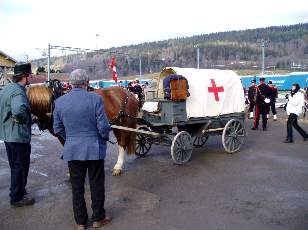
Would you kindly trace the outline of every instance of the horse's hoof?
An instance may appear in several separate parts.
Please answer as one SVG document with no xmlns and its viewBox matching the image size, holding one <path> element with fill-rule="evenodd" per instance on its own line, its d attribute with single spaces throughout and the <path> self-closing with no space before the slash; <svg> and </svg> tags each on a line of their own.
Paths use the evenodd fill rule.
<svg viewBox="0 0 308 230">
<path fill-rule="evenodd" d="M 115 176 L 120 176 L 122 172 L 122 170 L 120 169 L 113 169 L 112 175 Z"/>
</svg>

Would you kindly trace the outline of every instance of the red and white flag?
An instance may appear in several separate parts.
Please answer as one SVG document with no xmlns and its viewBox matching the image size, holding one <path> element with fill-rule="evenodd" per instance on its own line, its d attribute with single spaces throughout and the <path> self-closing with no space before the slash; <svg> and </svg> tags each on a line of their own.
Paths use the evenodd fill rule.
<svg viewBox="0 0 308 230">
<path fill-rule="evenodd" d="M 112 57 L 111 65 L 112 71 L 112 76 L 113 80 L 117 83 L 118 79 L 118 77 L 116 69 L 116 61 L 115 57 Z"/>
</svg>

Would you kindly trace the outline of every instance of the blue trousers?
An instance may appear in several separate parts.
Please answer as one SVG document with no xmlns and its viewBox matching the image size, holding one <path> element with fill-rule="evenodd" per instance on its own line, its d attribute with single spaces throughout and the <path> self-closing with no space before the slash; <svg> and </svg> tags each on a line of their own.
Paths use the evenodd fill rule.
<svg viewBox="0 0 308 230">
<path fill-rule="evenodd" d="M 10 197 L 11 203 L 17 202 L 21 200 L 27 194 L 26 189 L 28 173 L 29 172 L 30 160 L 31 147 L 30 143 L 21 143 L 9 142 L 5 142 L 5 145 L 10 168 L 11 170 L 11 176 Z"/>
</svg>

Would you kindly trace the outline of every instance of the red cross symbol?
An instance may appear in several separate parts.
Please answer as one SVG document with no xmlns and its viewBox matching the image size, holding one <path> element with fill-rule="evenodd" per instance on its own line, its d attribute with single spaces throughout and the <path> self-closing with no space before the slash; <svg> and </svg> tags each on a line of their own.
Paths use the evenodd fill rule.
<svg viewBox="0 0 308 230">
<path fill-rule="evenodd" d="M 217 87 L 215 82 L 214 79 L 210 79 L 211 81 L 212 87 L 208 87 L 208 92 L 213 93 L 214 93 L 215 99 L 215 101 L 219 101 L 219 94 L 217 93 L 222 92 L 224 92 L 224 90 L 223 86 Z"/>
</svg>

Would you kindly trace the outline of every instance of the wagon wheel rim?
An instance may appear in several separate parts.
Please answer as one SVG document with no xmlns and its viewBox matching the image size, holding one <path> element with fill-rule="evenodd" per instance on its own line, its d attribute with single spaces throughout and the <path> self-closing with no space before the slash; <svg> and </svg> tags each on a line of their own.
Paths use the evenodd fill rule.
<svg viewBox="0 0 308 230">
<path fill-rule="evenodd" d="M 207 136 L 197 136 L 194 138 L 193 145 L 195 148 L 200 148 L 204 146 L 207 141 L 209 137 Z"/>
<path fill-rule="evenodd" d="M 178 133 L 173 139 L 171 147 L 171 155 L 174 162 L 174 163 L 179 164 L 183 164 L 189 161 L 190 160 L 193 149 L 193 145 L 191 136 L 190 135 L 190 134 L 185 131 L 182 131 Z"/>
<path fill-rule="evenodd" d="M 140 157 L 145 157 L 147 153 L 148 153 L 151 148 L 152 144 L 151 138 L 150 136 L 145 134 L 137 133 L 136 136 L 136 145 L 135 154 Z M 141 127 L 137 129 L 141 130 L 150 131 L 149 128 L 145 127 Z"/>
<path fill-rule="evenodd" d="M 223 146 L 226 152 L 231 153 L 238 152 L 245 142 L 246 138 L 246 133 L 245 128 L 242 122 L 236 119 L 231 119 L 231 120 L 227 122 L 223 131 L 222 140 Z"/>
</svg>

